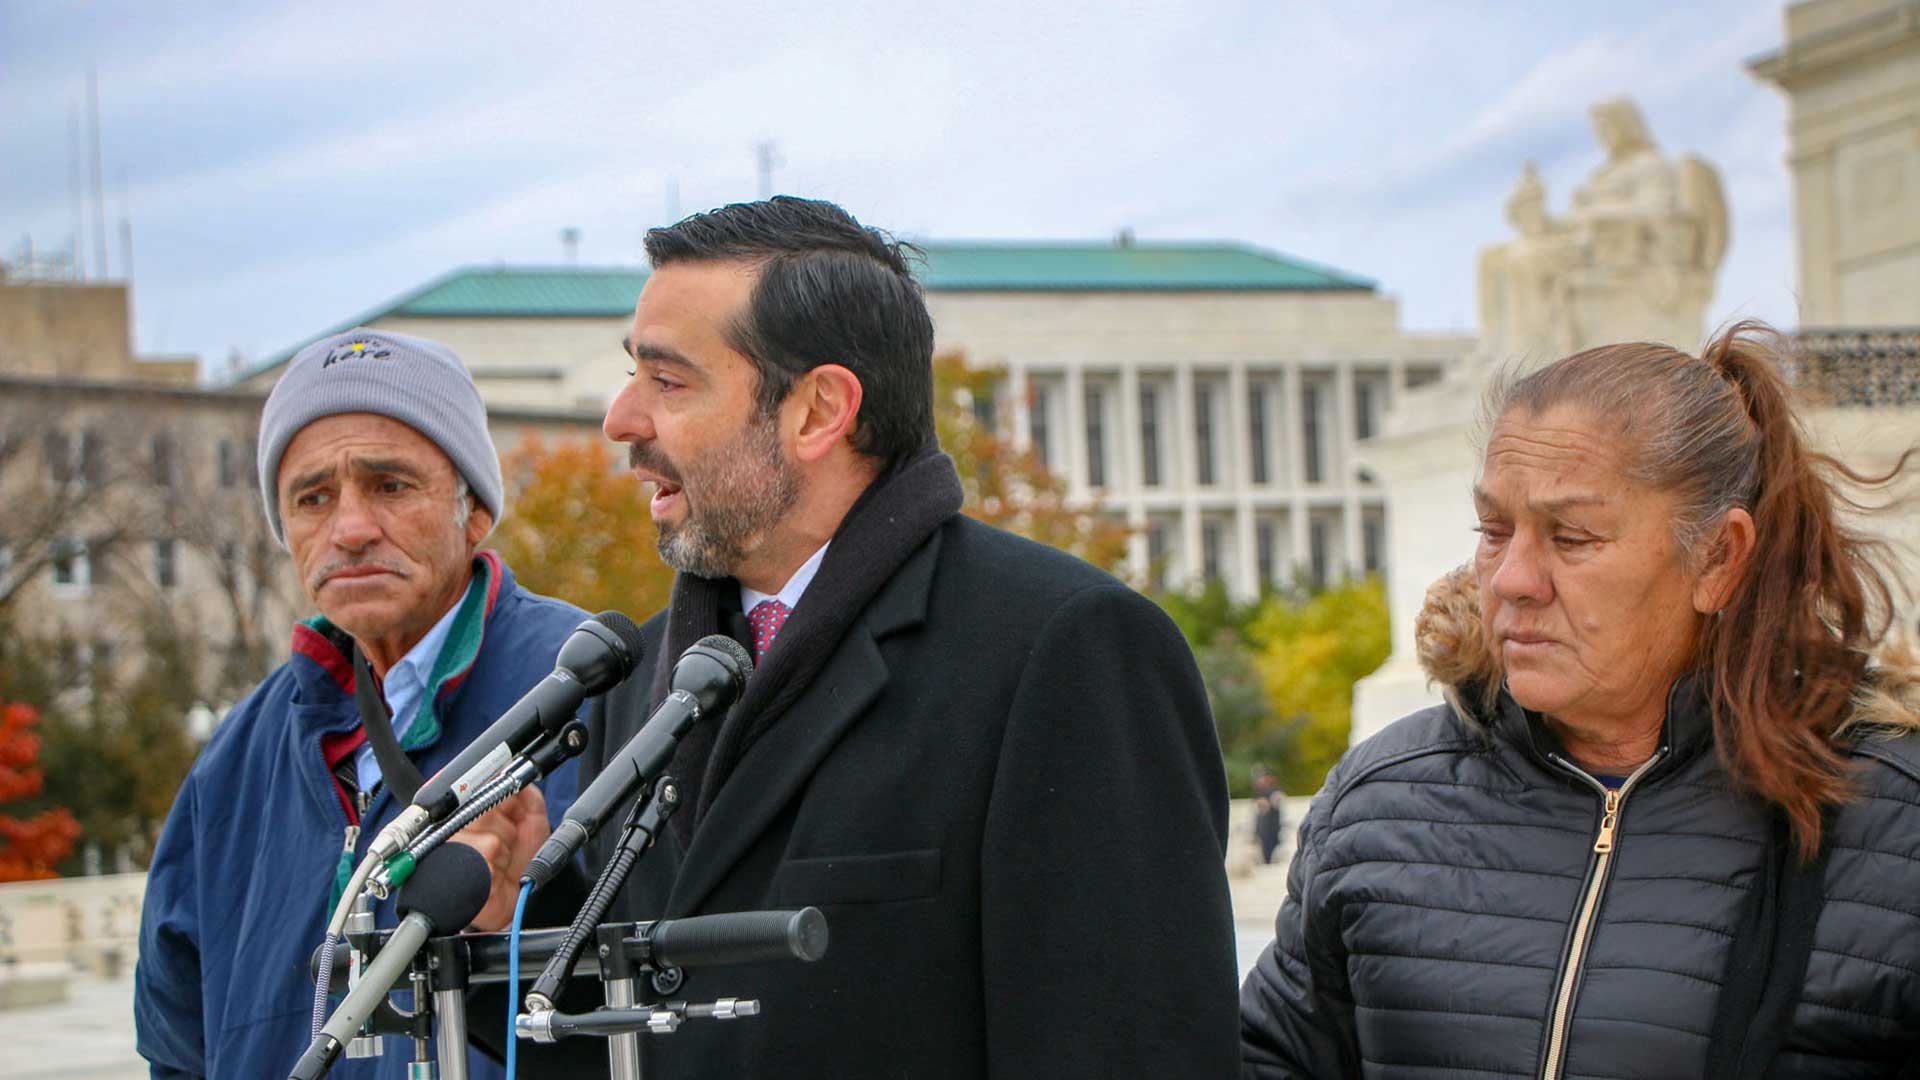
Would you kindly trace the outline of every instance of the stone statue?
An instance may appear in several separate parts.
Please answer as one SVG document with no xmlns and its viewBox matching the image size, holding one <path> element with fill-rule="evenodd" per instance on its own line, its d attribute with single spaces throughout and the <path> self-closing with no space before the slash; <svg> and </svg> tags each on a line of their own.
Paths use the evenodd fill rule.
<svg viewBox="0 0 1920 1080">
<path fill-rule="evenodd" d="M 1727 243 L 1727 215 L 1717 170 L 1695 156 L 1672 161 L 1660 154 L 1636 105 L 1621 98 L 1593 106 L 1591 116 L 1596 136 L 1607 157 L 1573 193 L 1569 215 L 1557 219 L 1547 211 L 1545 186 L 1530 161 L 1507 204 L 1507 217 L 1517 236 L 1482 252 L 1479 269 L 1482 354 L 1486 360 L 1545 359 L 1620 340 L 1657 340 L 1692 350 L 1702 337 L 1704 314 Z"/>
<path fill-rule="evenodd" d="M 1483 336 L 1482 351 L 1490 355 L 1508 356 L 1540 349 L 1562 354 L 1570 351 L 1572 318 L 1569 291 L 1573 271 L 1582 264 L 1582 255 L 1566 223 L 1553 220 L 1546 207 L 1546 190 L 1533 162 L 1529 161 L 1506 204 L 1506 219 L 1518 233 L 1514 240 L 1482 250 L 1479 273 L 1479 310 Z"/>
</svg>

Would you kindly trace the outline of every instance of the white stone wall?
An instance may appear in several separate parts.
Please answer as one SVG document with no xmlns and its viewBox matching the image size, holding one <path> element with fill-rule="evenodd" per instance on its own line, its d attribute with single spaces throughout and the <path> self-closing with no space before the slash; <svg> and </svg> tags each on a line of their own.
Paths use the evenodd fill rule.
<svg viewBox="0 0 1920 1080">
<path fill-rule="evenodd" d="M 1790 103 L 1790 151 L 1799 255 L 1800 325 L 1810 327 L 1913 326 L 1920 287 L 1920 26 L 1911 17 L 1911 5 L 1893 0 L 1814 0 L 1787 7 L 1785 49 L 1753 62 L 1754 74 L 1781 87 Z"/>
<path fill-rule="evenodd" d="M 469 367 L 485 401 L 491 406 L 551 410 L 603 410 L 625 379 L 631 365 L 620 345 L 630 326 L 630 318 L 393 318 L 377 320 L 376 327 L 438 340 L 452 348 Z"/>
<path fill-rule="evenodd" d="M 1920 445 L 1920 403 L 1903 407 L 1818 409 L 1810 411 L 1803 417 L 1813 447 L 1835 456 L 1857 470 L 1874 476 L 1891 471 L 1906 450 Z M 1920 455 L 1908 465 L 1903 481 L 1885 493 L 1860 492 L 1869 503 L 1893 503 L 1883 511 L 1854 518 L 1859 527 L 1887 540 L 1895 570 L 1903 575 L 1909 592 L 1898 600 L 1897 622 L 1920 642 Z"/>
<path fill-rule="evenodd" d="M 130 965 L 137 943 L 139 922 L 146 881 L 144 872 L 0 884 L 0 963 L 67 963 L 77 967 L 95 965 L 103 952 L 118 952 L 120 962 Z"/>
</svg>

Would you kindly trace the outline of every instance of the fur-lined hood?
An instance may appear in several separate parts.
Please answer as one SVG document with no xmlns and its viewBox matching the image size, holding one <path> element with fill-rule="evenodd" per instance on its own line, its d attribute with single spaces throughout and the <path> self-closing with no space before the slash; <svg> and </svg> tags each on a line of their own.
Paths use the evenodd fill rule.
<svg viewBox="0 0 1920 1080">
<path fill-rule="evenodd" d="M 1428 590 L 1415 626 L 1416 653 L 1422 668 L 1462 718 L 1472 724 L 1485 715 L 1501 682 L 1499 660 L 1487 637 L 1481 617 L 1477 587 L 1470 565 L 1462 565 L 1437 580 Z M 1920 650 L 1911 638 L 1896 634 L 1877 651 L 1869 676 L 1855 696 L 1854 713 L 1842 731 L 1854 734 L 1920 731 Z"/>
</svg>

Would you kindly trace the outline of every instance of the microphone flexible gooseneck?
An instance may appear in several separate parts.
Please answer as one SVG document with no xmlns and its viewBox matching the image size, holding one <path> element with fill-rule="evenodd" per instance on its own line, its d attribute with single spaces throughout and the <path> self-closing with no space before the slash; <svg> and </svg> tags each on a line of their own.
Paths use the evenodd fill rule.
<svg viewBox="0 0 1920 1080">
<path fill-rule="evenodd" d="M 329 919 L 325 941 L 337 944 L 352 906 L 370 879 L 432 824 L 446 817 L 511 764 L 513 757 L 540 736 L 557 734 L 573 717 L 586 697 L 604 692 L 628 676 L 644 656 L 644 642 L 637 625 L 624 614 L 609 609 L 580 624 L 560 646 L 553 671 L 416 791 L 411 802 L 372 840 Z M 320 1031 L 330 970 L 316 986 L 313 1027 Z"/>
<path fill-rule="evenodd" d="M 425 859 L 396 904 L 404 918 L 363 972 L 359 983 L 348 994 L 289 1074 L 290 1080 L 316 1080 L 327 1072 L 347 1042 L 356 1036 L 390 990 L 406 973 L 419 950 L 436 930 L 450 934 L 467 926 L 486 904 L 491 888 L 491 871 L 485 858 L 476 850 L 461 844 L 438 848 Z"/>
<path fill-rule="evenodd" d="M 577 797 L 554 832 L 530 862 L 523 879 L 540 888 L 556 874 L 562 865 L 632 798 L 654 780 L 671 759 L 680 738 L 703 716 L 725 710 L 739 697 L 753 668 L 752 657 L 742 645 L 727 636 L 715 634 L 703 638 L 687 649 L 675 663 L 670 678 L 671 691 L 631 739 L 608 759 L 600 775 Z"/>
</svg>

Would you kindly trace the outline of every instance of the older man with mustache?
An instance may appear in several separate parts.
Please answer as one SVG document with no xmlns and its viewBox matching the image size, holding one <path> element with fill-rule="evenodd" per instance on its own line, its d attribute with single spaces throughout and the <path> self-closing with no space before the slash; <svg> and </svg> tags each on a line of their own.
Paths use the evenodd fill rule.
<svg viewBox="0 0 1920 1080">
<path fill-rule="evenodd" d="M 156 849 L 147 887 L 136 982 L 137 1045 L 156 1077 L 282 1075 L 307 1044 L 312 992 L 306 963 L 345 877 L 375 835 L 410 798 L 407 781 L 435 772 L 550 670 L 561 642 L 584 616 L 580 609 L 521 589 L 497 553 L 479 547 L 503 512 L 502 476 L 479 393 L 457 356 L 440 343 L 359 328 L 312 344 L 295 355 L 263 410 L 258 465 L 268 522 L 292 555 L 304 591 L 320 614 L 293 627 L 292 655 L 227 716 L 186 779 Z M 461 835 L 488 857 L 502 880 L 517 878 L 527 859 L 509 855 L 548 830 L 547 813 L 563 811 L 575 784 L 569 766 L 549 780 L 546 795 L 531 787 Z M 333 1076 L 406 1076 L 411 1041 L 393 1038 L 383 1059 L 341 1061 Z M 503 887 L 474 923 L 490 929 L 505 925 L 513 898 Z M 399 749 L 378 756 L 369 748 L 367 726 L 390 724 Z M 364 677 L 380 691 L 362 703 L 354 691 Z M 475 1061 L 472 1076 L 499 1075 L 490 1062 Z M 389 903 L 376 912 L 380 926 L 395 922 Z"/>
</svg>

